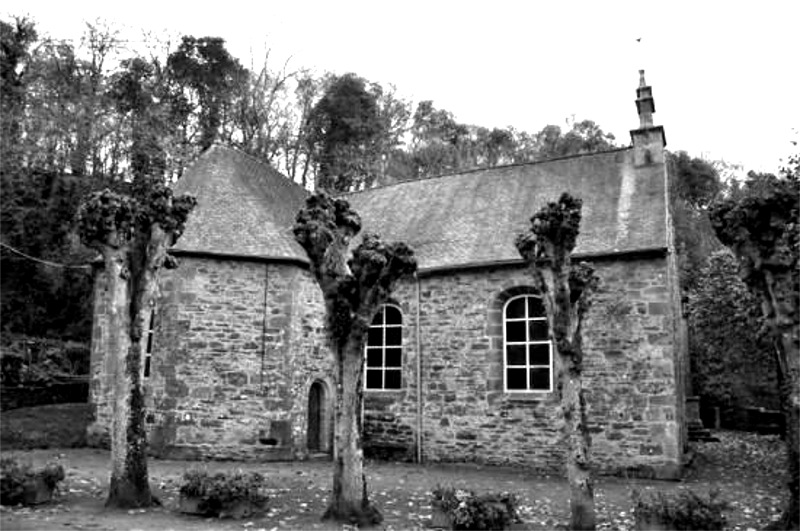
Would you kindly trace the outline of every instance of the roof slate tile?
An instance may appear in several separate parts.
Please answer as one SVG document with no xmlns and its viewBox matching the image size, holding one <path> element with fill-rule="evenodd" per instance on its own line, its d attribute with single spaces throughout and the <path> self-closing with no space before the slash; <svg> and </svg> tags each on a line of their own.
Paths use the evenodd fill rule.
<svg viewBox="0 0 800 531">
<path fill-rule="evenodd" d="M 308 192 L 282 175 L 267 164 L 235 149 L 215 144 L 197 158 L 175 185 L 175 193 L 190 193 L 197 198 L 198 204 L 190 216 L 185 232 L 175 246 L 176 250 L 224 255 L 308 261 L 306 254 L 294 238 L 291 229 L 297 212 L 303 204 Z"/>
<path fill-rule="evenodd" d="M 411 181 L 346 195 L 352 206 L 362 217 L 364 230 L 377 233 L 387 241 L 404 241 L 416 251 L 420 270 L 456 267 L 474 264 L 521 260 L 514 244 L 516 235 L 529 227 L 529 218 L 548 201 L 556 201 L 564 190 L 584 200 L 583 219 L 575 253 L 589 255 L 666 248 L 665 170 L 661 163 L 634 169 L 632 148 L 571 157 L 549 161 L 490 168 L 416 181 Z"/>
<path fill-rule="evenodd" d="M 362 217 L 364 231 L 377 233 L 387 241 L 404 241 L 415 250 L 421 271 L 520 260 L 514 244 L 516 235 L 529 227 L 529 218 L 548 201 L 555 201 L 565 190 L 583 199 L 583 219 L 575 253 L 589 255 L 667 248 L 665 180 L 664 164 L 634 167 L 632 147 L 624 149 L 541 162 L 482 169 L 376 188 L 343 196 Z M 232 148 L 215 145 L 199 157 L 175 186 L 176 193 L 193 193 L 199 201 L 176 248 L 182 251 L 309 262 L 306 255 L 292 235 L 292 224 L 308 193 L 265 163 Z"/>
</svg>

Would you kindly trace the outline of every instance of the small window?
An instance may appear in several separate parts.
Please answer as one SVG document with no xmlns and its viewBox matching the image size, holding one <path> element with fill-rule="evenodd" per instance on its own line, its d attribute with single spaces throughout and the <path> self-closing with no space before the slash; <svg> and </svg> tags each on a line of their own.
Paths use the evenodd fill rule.
<svg viewBox="0 0 800 531">
<path fill-rule="evenodd" d="M 375 317 L 368 331 L 367 341 L 365 349 L 366 362 L 365 367 L 365 388 L 369 390 L 385 390 L 400 389 L 402 385 L 402 312 L 398 307 L 391 305 L 385 305 Z"/>
<path fill-rule="evenodd" d="M 154 337 L 155 315 L 155 310 L 151 310 L 146 326 L 143 339 L 144 344 L 143 365 L 143 378 L 149 378 L 151 374 L 151 365 Z"/>
<path fill-rule="evenodd" d="M 510 299 L 504 306 L 504 371 L 505 391 L 510 392 L 552 392 L 552 346 L 550 341 L 548 324 L 542 300 L 538 297 L 531 295 L 521 295 Z"/>
</svg>

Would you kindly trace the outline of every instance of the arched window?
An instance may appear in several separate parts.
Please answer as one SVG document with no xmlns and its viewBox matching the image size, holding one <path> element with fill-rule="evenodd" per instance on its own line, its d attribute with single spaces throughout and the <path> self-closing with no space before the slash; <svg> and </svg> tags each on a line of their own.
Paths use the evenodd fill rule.
<svg viewBox="0 0 800 531">
<path fill-rule="evenodd" d="M 504 384 L 506 392 L 552 392 L 553 370 L 552 349 L 545 310 L 541 298 L 531 295 L 518 295 L 506 301 L 503 312 L 504 346 Z"/>
<path fill-rule="evenodd" d="M 369 390 L 383 390 L 400 389 L 402 385 L 402 312 L 398 307 L 391 305 L 384 305 L 375 317 L 368 331 L 366 350 L 365 377 L 365 388 Z"/>
</svg>

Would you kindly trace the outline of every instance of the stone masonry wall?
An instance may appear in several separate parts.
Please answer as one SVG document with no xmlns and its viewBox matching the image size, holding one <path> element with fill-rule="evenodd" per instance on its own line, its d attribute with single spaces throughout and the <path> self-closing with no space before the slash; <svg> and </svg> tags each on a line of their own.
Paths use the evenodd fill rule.
<svg viewBox="0 0 800 531">
<path fill-rule="evenodd" d="M 106 368 L 105 347 L 108 340 L 108 327 L 107 314 L 109 309 L 105 295 L 107 282 L 101 268 L 96 267 L 92 270 L 94 274 L 93 297 L 93 315 L 92 334 L 90 348 L 90 371 L 89 402 L 93 411 L 94 420 L 87 429 L 87 443 L 94 446 L 107 446 L 109 442 L 108 435 L 108 428 L 111 422 L 111 408 L 110 397 L 112 381 L 108 366 Z"/>
<path fill-rule="evenodd" d="M 203 258 L 181 257 L 179 268 L 164 275 L 157 312 L 151 376 L 146 381 L 147 418 L 151 451 L 157 455 L 188 458 L 283 459 L 303 455 L 305 448 L 305 419 L 308 391 L 313 376 L 323 378 L 330 373 L 330 364 L 324 340 L 321 294 L 307 271 L 293 265 Z M 102 370 L 98 368 L 96 391 L 93 395 L 98 411 L 105 410 Z M 98 329 L 93 342 L 93 366 L 98 365 L 103 337 Z M 102 431 L 108 422 L 108 414 L 97 415 L 95 431 Z"/>
<path fill-rule="evenodd" d="M 333 396 L 332 361 L 324 334 L 324 313 L 321 293 L 308 272 L 296 265 L 183 257 L 179 268 L 166 274 L 157 313 L 151 377 L 147 381 L 148 424 L 152 451 L 160 456 L 247 459 L 282 459 L 305 456 L 309 389 L 317 381 L 324 383 L 328 405 Z M 554 472 L 562 469 L 559 413 L 554 394 L 508 394 L 503 391 L 502 338 L 502 306 L 509 297 L 532 289 L 529 273 L 520 267 L 487 268 L 421 277 L 418 297 L 416 281 L 403 283 L 393 297 L 404 313 L 403 389 L 395 391 L 366 391 L 364 413 L 366 447 L 396 458 L 413 458 L 417 450 L 418 408 L 422 409 L 422 454 L 424 460 L 517 465 Z M 676 475 L 682 456 L 680 416 L 683 412 L 680 367 L 665 258 L 595 262 L 602 281 L 584 329 L 586 390 L 594 461 L 601 471 L 664 476 Z M 103 358 L 105 329 L 103 297 L 96 297 L 92 350 L 92 397 L 97 419 L 89 433 L 101 440 L 110 421 Z M 420 329 L 422 400 L 418 401 L 416 330 Z M 99 274 L 97 291 L 105 285 Z"/>
<path fill-rule="evenodd" d="M 425 460 L 517 465 L 550 471 L 561 471 L 563 460 L 558 407 L 554 394 L 510 394 L 503 392 L 502 337 L 502 306 L 509 296 L 532 290 L 530 276 L 523 268 L 493 268 L 422 277 L 420 288 L 420 314 L 422 362 L 423 453 Z M 602 261 L 595 264 L 602 283 L 586 323 L 584 341 L 588 411 L 593 441 L 593 459 L 601 471 L 672 477 L 678 473 L 682 448 L 677 417 L 682 410 L 678 362 L 674 356 L 674 330 L 665 258 L 647 260 Z M 365 407 L 367 442 L 374 445 L 402 445 L 411 454 L 416 432 L 416 286 L 408 282 L 396 295 L 404 314 L 404 390 L 385 393 L 368 392 Z"/>
</svg>

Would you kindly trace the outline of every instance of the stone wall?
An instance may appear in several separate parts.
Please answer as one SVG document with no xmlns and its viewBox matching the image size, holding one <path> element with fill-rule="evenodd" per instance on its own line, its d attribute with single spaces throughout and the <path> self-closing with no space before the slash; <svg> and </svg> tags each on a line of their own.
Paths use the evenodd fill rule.
<svg viewBox="0 0 800 531">
<path fill-rule="evenodd" d="M 420 338 L 422 357 L 422 404 L 417 403 L 416 354 L 416 285 L 404 285 L 396 296 L 404 314 L 404 390 L 366 393 L 365 412 L 367 443 L 373 446 L 405 446 L 409 455 L 415 450 L 417 407 L 423 410 L 423 459 L 430 461 L 478 462 L 502 465 L 517 465 L 554 472 L 562 469 L 558 406 L 554 394 L 512 394 L 503 392 L 502 337 L 502 306 L 509 297 L 532 288 L 529 274 L 523 268 L 489 268 L 423 277 L 420 281 Z M 679 365 L 676 355 L 674 322 L 666 258 L 595 262 L 602 283 L 585 325 L 586 385 L 594 460 L 601 471 L 612 473 L 622 470 L 632 474 L 667 476 L 677 475 L 682 453 L 679 417 L 682 412 Z"/>
<path fill-rule="evenodd" d="M 111 406 L 110 402 L 111 384 L 111 376 L 106 361 L 105 352 L 108 339 L 108 302 L 105 295 L 107 284 L 105 276 L 101 267 L 95 266 L 93 270 L 94 277 L 93 294 L 93 315 L 92 332 L 90 348 L 90 376 L 89 401 L 94 419 L 87 429 L 87 441 L 89 445 L 98 446 L 108 446 L 108 428 L 111 422 Z"/>
<path fill-rule="evenodd" d="M 182 257 L 180 268 L 166 274 L 157 311 L 152 375 L 147 381 L 148 424 L 152 451 L 161 456 L 198 458 L 283 459 L 307 455 L 309 389 L 318 381 L 325 390 L 323 430 L 331 430 L 332 362 L 325 337 L 323 301 L 317 285 L 305 269 L 289 264 Z M 513 465 L 559 473 L 563 465 L 558 405 L 553 393 L 510 394 L 503 391 L 502 307 L 510 296 L 532 290 L 530 275 L 521 267 L 496 267 L 430 275 L 401 284 L 394 297 L 404 316 L 403 389 L 390 391 L 365 391 L 365 449 L 373 454 L 410 459 L 416 457 L 419 437 L 423 460 Z M 666 257 L 595 261 L 602 282 L 585 325 L 585 380 L 594 461 L 602 472 L 667 477 L 677 475 L 682 457 L 681 416 L 683 412 L 682 361 Z M 92 354 L 92 397 L 97 419 L 91 432 L 102 437 L 110 419 L 102 360 L 104 333 L 103 297 L 97 297 Z"/>
<path fill-rule="evenodd" d="M 313 380 L 330 374 L 330 358 L 325 347 L 321 295 L 309 273 L 295 265 L 205 258 L 181 257 L 179 269 L 165 273 L 157 308 L 151 376 L 146 380 L 147 420 L 152 453 L 163 456 L 192 458 L 275 459 L 292 458 L 305 452 L 305 419 L 308 391 Z M 107 386 L 93 386 L 92 399 L 97 408 L 95 431 L 102 433 L 108 424 Z M 93 368 L 102 383 L 101 348 L 103 338 L 101 317 L 93 346 Z"/>
</svg>

